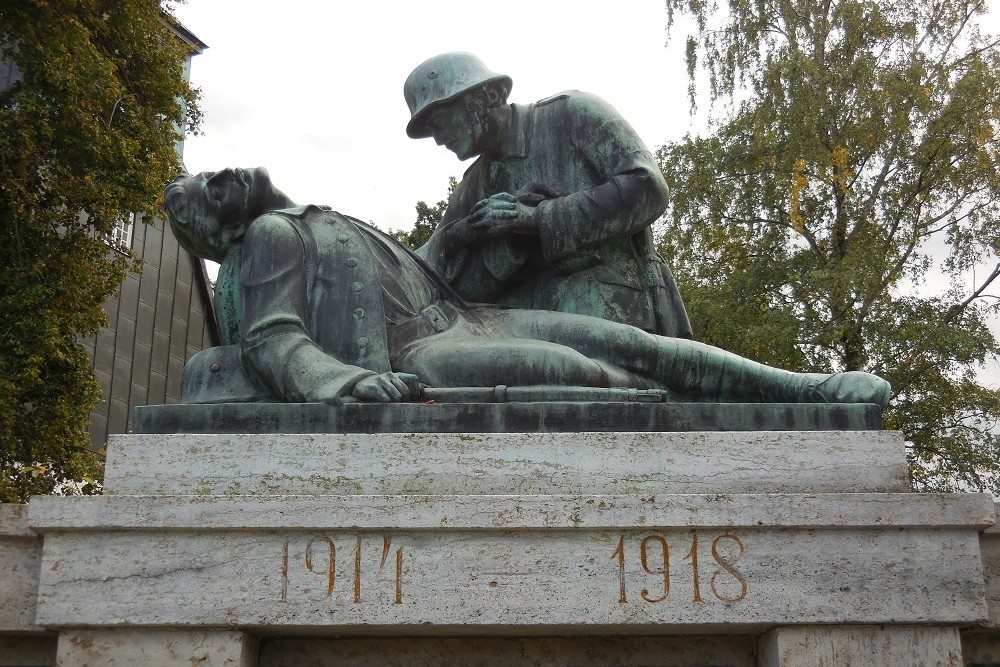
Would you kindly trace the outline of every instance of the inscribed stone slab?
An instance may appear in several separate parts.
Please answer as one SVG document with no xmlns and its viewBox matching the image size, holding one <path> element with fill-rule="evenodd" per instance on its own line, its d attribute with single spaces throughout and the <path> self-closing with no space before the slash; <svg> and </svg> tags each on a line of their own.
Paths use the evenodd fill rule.
<svg viewBox="0 0 1000 667">
<path fill-rule="evenodd" d="M 982 496 L 905 496 L 893 494 L 677 496 L 599 498 L 421 497 L 273 498 L 247 504 L 242 498 L 104 498 L 40 503 L 31 519 L 46 535 L 38 608 L 39 622 L 48 626 L 75 625 L 81 617 L 96 625 L 228 625 L 291 632 L 319 629 L 364 634 L 479 633 L 743 633 L 790 623 L 976 623 L 986 616 L 977 530 L 992 520 L 992 500 Z M 58 529 L 72 523 L 82 528 L 73 533 Z M 57 511 L 71 503 L 76 511 Z"/>
</svg>

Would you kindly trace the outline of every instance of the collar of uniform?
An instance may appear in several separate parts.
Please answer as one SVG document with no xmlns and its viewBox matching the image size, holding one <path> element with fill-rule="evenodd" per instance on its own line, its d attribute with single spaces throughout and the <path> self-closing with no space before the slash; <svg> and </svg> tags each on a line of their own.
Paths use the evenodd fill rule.
<svg viewBox="0 0 1000 667">
<path fill-rule="evenodd" d="M 512 157 L 526 157 L 530 147 L 531 127 L 533 123 L 532 111 L 535 105 L 531 104 L 526 105 L 510 104 L 511 112 L 505 134 L 500 147 L 501 159 Z"/>
</svg>

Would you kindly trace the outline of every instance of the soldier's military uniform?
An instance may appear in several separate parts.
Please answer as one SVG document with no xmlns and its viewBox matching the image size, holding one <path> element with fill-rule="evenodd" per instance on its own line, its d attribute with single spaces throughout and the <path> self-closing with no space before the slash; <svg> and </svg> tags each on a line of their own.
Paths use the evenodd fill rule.
<svg viewBox="0 0 1000 667">
<path fill-rule="evenodd" d="M 571 314 L 467 304 L 432 270 L 398 242 L 362 222 L 322 207 L 308 206 L 269 212 L 248 224 L 242 243 L 227 254 L 219 281 L 239 280 L 239 286 L 220 284 L 216 293 L 237 295 L 239 304 L 217 304 L 220 317 L 239 320 L 219 323 L 227 333 L 226 345 L 201 351 L 185 365 L 181 402 L 281 401 L 296 402 L 328 401 L 349 395 L 362 378 L 387 372 L 412 373 L 427 385 L 436 387 L 548 385 L 669 389 L 679 394 L 690 393 L 705 399 L 741 397 L 756 400 L 828 400 L 818 389 L 830 376 L 807 376 L 769 368 L 693 341 L 657 336 L 614 322 Z"/>
<path fill-rule="evenodd" d="M 624 119 L 608 103 L 591 94 L 571 90 L 533 104 L 510 104 L 511 116 L 501 136 L 499 154 L 480 156 L 456 187 L 442 221 L 431 240 L 418 251 L 464 298 L 527 308 L 579 313 L 624 323 L 666 336 L 690 337 L 690 325 L 672 275 L 655 250 L 650 227 L 667 205 L 667 186 L 651 154 Z M 449 253 L 442 241 L 451 224 L 468 216 L 475 203 L 501 191 L 534 200 L 538 236 L 514 236 Z"/>
</svg>

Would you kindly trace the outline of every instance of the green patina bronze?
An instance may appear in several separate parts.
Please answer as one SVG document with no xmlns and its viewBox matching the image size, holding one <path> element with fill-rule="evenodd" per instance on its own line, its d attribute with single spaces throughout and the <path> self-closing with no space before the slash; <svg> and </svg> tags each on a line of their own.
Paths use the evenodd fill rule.
<svg viewBox="0 0 1000 667">
<path fill-rule="evenodd" d="M 627 122 L 600 97 L 577 91 L 567 91 L 532 104 L 507 104 L 512 79 L 488 69 L 476 56 L 468 53 L 448 53 L 429 59 L 414 70 L 404 84 L 404 95 L 412 116 L 406 131 L 411 138 L 432 137 L 462 159 L 478 157 L 455 189 L 442 221 L 427 244 L 417 251 L 465 299 L 524 308 L 569 312 L 595 316 L 671 337 L 691 337 L 690 324 L 668 267 L 655 251 L 650 227 L 667 207 L 667 186 L 652 156 Z"/>
<path fill-rule="evenodd" d="M 226 345 L 201 351 L 188 362 L 182 387 L 182 402 L 395 402 L 420 399 L 423 392 L 451 400 L 476 400 L 483 388 L 555 386 L 554 395 L 567 394 L 563 387 L 613 387 L 664 392 L 669 400 L 811 403 L 869 403 L 885 406 L 890 386 L 875 375 L 857 372 L 830 375 L 793 373 L 769 367 L 687 339 L 654 335 L 632 326 L 585 315 L 469 304 L 423 261 L 387 235 L 362 222 L 321 206 L 299 206 L 273 185 L 265 169 L 230 169 L 179 178 L 165 190 L 165 208 L 177 239 L 193 254 L 222 262 L 217 289 L 218 314 Z M 467 396 L 442 389 L 468 387 Z"/>
</svg>

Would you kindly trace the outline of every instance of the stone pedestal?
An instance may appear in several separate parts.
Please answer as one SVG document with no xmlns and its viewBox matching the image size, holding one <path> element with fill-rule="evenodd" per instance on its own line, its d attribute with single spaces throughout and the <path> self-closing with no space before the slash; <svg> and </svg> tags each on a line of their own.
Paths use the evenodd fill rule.
<svg viewBox="0 0 1000 667">
<path fill-rule="evenodd" d="M 139 434 L 114 437 L 108 445 L 107 494 L 97 498 L 33 498 L 26 524 L 45 541 L 29 570 L 38 578 L 33 632 L 58 632 L 59 665 L 186 664 L 276 667 L 286 665 L 692 665 L 783 667 L 826 665 L 962 665 L 963 649 L 985 656 L 992 642 L 993 560 L 1000 560 L 991 532 L 995 505 L 987 494 L 907 494 L 904 446 L 900 434 L 875 431 L 806 432 L 339 434 Z"/>
<path fill-rule="evenodd" d="M 782 667 L 793 665 L 868 666 L 963 667 L 961 643 L 958 630 L 954 627 L 892 626 L 845 626 L 780 627 L 764 634 L 758 641 L 758 667 Z"/>
<path fill-rule="evenodd" d="M 242 632 L 210 629 L 115 628 L 111 629 L 74 629 L 60 633 L 58 647 L 58 667 L 93 667 L 99 665 L 131 666 L 178 665 L 207 665 L 213 667 L 256 667 L 259 663 L 258 638 Z"/>
<path fill-rule="evenodd" d="M 0 664 L 4 667 L 33 667 L 54 664 L 57 637 L 35 623 L 36 604 L 43 539 L 29 528 L 26 505 L 14 505 L 0 504 L 0 588 L 2 592 L 0 608 Z"/>
</svg>

